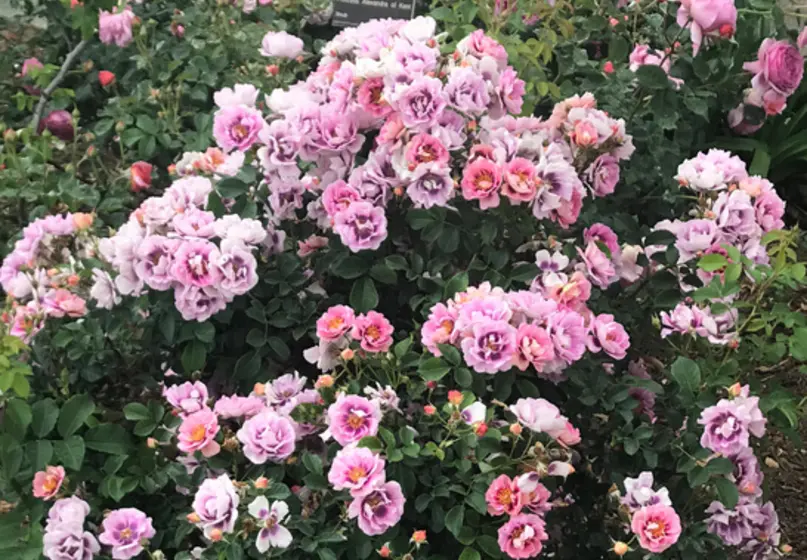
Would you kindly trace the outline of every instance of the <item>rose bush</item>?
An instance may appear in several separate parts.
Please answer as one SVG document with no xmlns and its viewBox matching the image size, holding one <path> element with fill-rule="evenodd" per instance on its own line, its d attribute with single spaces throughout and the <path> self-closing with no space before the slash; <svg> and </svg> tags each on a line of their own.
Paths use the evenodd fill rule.
<svg viewBox="0 0 807 560">
<path fill-rule="evenodd" d="M 459 3 L 435 9 L 435 19 L 455 24 L 447 35 L 431 17 L 369 22 L 318 43 L 274 31 L 242 37 L 256 57 L 271 56 L 271 69 L 252 64 L 225 84 L 207 84 L 206 125 L 187 133 L 188 119 L 175 121 L 178 143 L 134 166 L 124 182 L 147 193 L 122 201 L 117 214 L 71 212 L 31 221 L 4 261 L 1 280 L 8 297 L 1 376 L 3 419 L 0 443 L 3 548 L 18 558 L 244 558 L 271 555 L 301 558 L 393 558 L 668 557 L 725 557 L 730 547 L 760 560 L 789 553 L 754 443 L 772 429 L 791 430 L 799 424 L 799 405 L 777 376 L 807 361 L 807 326 L 797 304 L 806 269 L 798 260 L 800 232 L 786 228 L 786 205 L 756 157 L 750 164 L 714 145 L 731 108 L 744 99 L 739 74 L 732 100 L 712 94 L 724 71 L 749 61 L 755 89 L 797 97 L 793 49 L 741 39 L 759 15 L 723 4 L 549 5 L 528 11 L 514 3 Z M 161 7 L 135 5 L 102 13 L 101 40 L 127 49 L 144 39 L 134 17 Z M 198 17 L 261 19 L 271 7 L 241 17 L 242 6 L 211 6 Z M 100 110 L 101 119 L 127 123 L 122 98 Z M 700 131 L 705 148 L 698 154 L 691 139 L 713 113 L 721 124 Z M 193 33 L 172 11 L 171 41 Z M 301 52 L 318 53 L 310 71 L 294 58 Z M 115 154 L 148 148 L 148 133 Z M 144 54 L 137 72 L 160 72 Z M 610 67 L 592 59 L 607 45 Z M 636 42 L 636 38 L 670 38 L 669 45 Z M 122 88 L 124 72 L 103 87 Z M 710 73 L 679 71 L 706 63 Z M 88 7 L 75 6 L 71 15 L 82 19 Z M 543 96 L 569 94 L 548 105 Z"/>
</svg>

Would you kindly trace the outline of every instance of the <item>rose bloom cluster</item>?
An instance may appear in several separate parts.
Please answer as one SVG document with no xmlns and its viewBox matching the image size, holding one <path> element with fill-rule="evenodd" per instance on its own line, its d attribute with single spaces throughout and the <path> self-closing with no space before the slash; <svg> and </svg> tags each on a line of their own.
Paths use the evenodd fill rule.
<svg viewBox="0 0 807 560">
<path fill-rule="evenodd" d="M 636 478 L 628 478 L 624 480 L 625 492 L 621 499 L 621 503 L 627 510 L 631 517 L 630 528 L 637 538 L 641 547 L 650 552 L 659 554 L 666 550 L 677 542 L 681 534 L 682 527 L 680 517 L 672 505 L 667 488 L 653 489 L 654 481 L 652 472 L 643 472 Z"/>
<path fill-rule="evenodd" d="M 751 87 L 745 91 L 743 102 L 737 107 L 729 112 L 728 121 L 733 130 L 740 134 L 752 134 L 762 127 L 765 122 L 746 122 L 745 115 L 746 107 L 751 106 L 762 109 L 767 117 L 783 113 L 787 100 L 798 88 L 804 75 L 804 59 L 799 51 L 799 47 L 788 40 L 778 40 L 767 38 L 760 44 L 756 60 L 744 63 L 743 68 L 752 74 Z"/>
<path fill-rule="evenodd" d="M 95 257 L 97 240 L 90 231 L 94 216 L 82 213 L 68 214 L 54 215 L 36 220 L 24 228 L 21 239 L 16 242 L 13 250 L 3 261 L 0 271 L 0 284 L 11 299 L 11 308 L 2 314 L 2 321 L 9 325 L 8 333 L 27 342 L 43 327 L 48 318 L 79 318 L 87 313 L 87 298 L 96 297 L 99 307 L 105 307 L 105 297 L 99 283 L 108 282 L 109 277 L 100 271 L 92 271 L 84 266 L 83 260 Z M 90 287 L 90 276 L 95 277 L 95 286 Z"/>
<path fill-rule="evenodd" d="M 198 175 L 179 178 L 160 196 L 146 199 L 114 236 L 99 243 L 100 253 L 116 271 L 115 286 L 118 293 L 125 295 L 140 295 L 144 290 L 173 291 L 176 306 L 185 320 L 203 321 L 222 310 L 235 296 L 244 294 L 257 284 L 255 249 L 267 238 L 267 231 L 259 220 L 243 219 L 233 213 L 219 218 L 206 209 L 208 196 L 214 189 L 210 179 Z"/>
<path fill-rule="evenodd" d="M 441 355 L 439 344 L 452 344 L 462 351 L 466 364 L 477 372 L 493 374 L 516 367 L 522 371 L 531 370 L 540 376 L 556 382 L 564 379 L 563 370 L 581 358 L 587 349 L 593 352 L 603 351 L 615 359 L 624 359 L 630 338 L 624 328 L 610 315 L 595 316 L 584 304 L 590 294 L 590 285 L 583 275 L 573 275 L 567 289 L 558 291 L 554 297 L 537 291 L 505 291 L 486 283 L 459 293 L 445 303 L 439 303 L 433 306 L 421 331 L 421 340 L 424 346 L 437 357 Z"/>
<path fill-rule="evenodd" d="M 106 514 L 101 526 L 102 530 L 97 539 L 93 534 L 84 529 L 85 519 L 90 513 L 90 506 L 83 500 L 75 496 L 56 500 L 48 512 L 43 540 L 43 556 L 49 560 L 91 560 L 101 549 L 100 543 L 110 548 L 110 556 L 115 560 L 128 560 L 141 554 L 150 539 L 154 537 L 156 532 L 152 525 L 152 519 L 136 508 L 123 508 L 111 511 Z"/>
<path fill-rule="evenodd" d="M 550 119 L 514 118 L 521 110 L 524 84 L 508 64 L 504 47 L 479 30 L 459 42 L 453 55 L 442 56 L 434 19 L 422 16 L 413 20 L 375 20 L 345 30 L 323 47 L 320 65 L 307 79 L 285 90 L 275 89 L 265 100 L 271 112 L 268 121 L 256 106 L 257 90 L 241 83 L 221 102 L 214 120 L 214 138 L 224 153 L 255 151 L 264 176 L 273 223 L 293 218 L 306 203 L 308 216 L 324 229 L 334 231 L 351 250 L 377 249 L 387 236 L 386 205 L 394 195 L 407 197 L 415 207 L 447 206 L 457 193 L 485 209 L 499 206 L 503 196 L 513 205 L 527 204 L 538 219 L 550 218 L 565 227 L 576 220 L 588 187 L 597 197 L 612 193 L 619 178 L 619 160 L 628 158 L 634 149 L 623 123 L 598 110 L 591 94 L 558 103 Z M 371 136 L 375 141 L 366 160 L 358 166 L 356 157 Z"/>
<path fill-rule="evenodd" d="M 741 547 L 756 560 L 763 560 L 777 555 L 776 549 L 780 543 L 780 532 L 778 519 L 773 502 L 762 502 L 762 487 L 763 475 L 750 444 L 750 435 L 759 438 L 765 434 L 766 420 L 759 407 L 759 397 L 751 396 L 749 387 L 736 384 L 729 388 L 729 399 L 721 399 L 717 404 L 707 408 L 703 411 L 698 421 L 705 428 L 701 437 L 702 446 L 731 460 L 734 465 L 734 471 L 726 476 L 737 488 L 740 499 L 734 509 L 728 509 L 719 501 L 712 502 L 705 512 L 710 515 L 707 521 L 709 533 L 717 534 L 726 545 Z"/>
<path fill-rule="evenodd" d="M 208 388 L 202 383 L 189 381 L 164 388 L 163 395 L 182 420 L 177 432 L 178 450 L 191 455 L 198 451 L 205 457 L 215 456 L 222 446 L 216 440 L 224 421 L 241 422 L 240 427 L 236 432 L 236 439 L 240 442 L 243 455 L 254 464 L 263 464 L 267 462 L 282 462 L 294 452 L 297 440 L 313 432 L 314 427 L 296 422 L 290 416 L 298 405 L 321 403 L 321 398 L 317 390 L 304 388 L 307 380 L 295 372 L 283 375 L 268 383 L 256 385 L 252 394 L 247 396 L 233 395 L 218 397 L 211 409 Z"/>
<path fill-rule="evenodd" d="M 342 359 L 349 360 L 355 352 L 350 347 L 352 341 L 357 343 L 360 351 L 372 354 L 385 352 L 391 347 L 394 328 L 384 315 L 375 311 L 357 315 L 351 307 L 343 305 L 337 305 L 329 308 L 316 322 L 316 331 L 318 345 L 304 351 L 304 357 L 311 363 L 315 364 L 322 371 L 331 371 Z"/>
<path fill-rule="evenodd" d="M 678 265 L 691 265 L 698 259 L 709 254 L 728 255 L 725 245 L 734 247 L 743 255 L 758 264 L 768 264 L 768 255 L 762 243 L 763 234 L 782 228 L 785 205 L 769 181 L 760 177 L 748 175 L 743 160 L 725 151 L 714 149 L 683 162 L 679 167 L 676 178 L 683 187 L 698 192 L 699 201 L 691 219 L 660 222 L 654 226 L 654 230 L 667 230 L 676 236 L 675 246 L 679 253 Z M 736 335 L 733 330 L 737 315 L 734 308 L 716 316 L 707 308 L 681 303 L 671 313 L 661 313 L 663 338 L 674 333 L 695 335 L 706 338 L 714 344 L 736 343 Z M 708 271 L 699 268 L 696 273 L 705 286 L 716 276 L 723 274 L 724 270 Z M 649 256 L 664 248 L 651 245 L 645 249 Z M 684 290 L 689 291 L 693 288 L 682 283 Z"/>
</svg>

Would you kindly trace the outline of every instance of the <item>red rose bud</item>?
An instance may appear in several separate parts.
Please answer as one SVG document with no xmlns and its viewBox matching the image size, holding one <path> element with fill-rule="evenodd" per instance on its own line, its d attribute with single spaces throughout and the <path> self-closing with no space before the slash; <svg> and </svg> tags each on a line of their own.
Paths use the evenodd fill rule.
<svg viewBox="0 0 807 560">
<path fill-rule="evenodd" d="M 734 33 L 734 28 L 731 24 L 725 23 L 727 24 L 722 25 L 719 30 L 720 36 L 727 39 L 732 37 Z"/>
<path fill-rule="evenodd" d="M 483 437 L 487 432 L 488 430 L 488 426 L 487 424 L 483 422 L 479 422 L 474 426 L 474 430 L 475 434 L 479 437 Z"/>
<path fill-rule="evenodd" d="M 266 66 L 266 73 L 272 76 L 276 76 L 279 72 L 279 66 L 276 64 L 271 64 Z"/>
<path fill-rule="evenodd" d="M 130 171 L 130 183 L 132 192 L 138 192 L 146 190 L 150 187 L 152 182 L 151 175 L 153 167 L 149 162 L 139 161 L 132 164 Z"/>
<path fill-rule="evenodd" d="M 102 87 L 107 87 L 115 83 L 116 78 L 114 73 L 105 70 L 101 70 L 98 74 L 99 81 Z"/>
<path fill-rule="evenodd" d="M 385 544 L 377 551 L 379 556 L 383 558 L 387 558 L 391 557 L 391 551 L 390 547 L 386 544 Z"/>
<path fill-rule="evenodd" d="M 427 388 L 431 390 L 434 390 L 437 386 L 437 385 L 436 381 L 428 381 L 426 384 Z"/>
<path fill-rule="evenodd" d="M 614 72 L 614 66 L 612 62 L 607 60 L 603 66 L 603 70 L 606 74 L 610 74 Z"/>
<path fill-rule="evenodd" d="M 423 408 L 425 414 L 428 416 L 434 415 L 436 412 L 436 407 L 432 405 L 425 405 Z"/>
<path fill-rule="evenodd" d="M 48 130 L 53 135 L 62 140 L 67 142 L 73 140 L 75 136 L 75 131 L 71 114 L 67 111 L 63 110 L 57 110 L 49 113 L 40 123 L 38 127 L 38 133 L 42 133 L 44 130 Z"/>
</svg>

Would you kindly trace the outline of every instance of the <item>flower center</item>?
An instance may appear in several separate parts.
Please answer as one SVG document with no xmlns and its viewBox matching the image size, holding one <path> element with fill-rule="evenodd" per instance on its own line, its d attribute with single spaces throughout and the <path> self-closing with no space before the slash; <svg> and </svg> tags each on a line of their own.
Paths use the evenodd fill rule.
<svg viewBox="0 0 807 560">
<path fill-rule="evenodd" d="M 454 326 L 454 322 L 453 321 L 449 319 L 444 319 L 440 324 L 441 329 L 445 331 L 446 334 L 450 334 L 453 330 Z"/>
<path fill-rule="evenodd" d="M 132 536 L 132 531 L 131 529 L 127 527 L 120 531 L 120 538 L 124 540 L 129 540 Z"/>
<path fill-rule="evenodd" d="M 508 488 L 501 488 L 497 493 L 497 499 L 499 503 L 503 505 L 508 506 L 512 504 L 512 491 Z"/>
<path fill-rule="evenodd" d="M 361 428 L 364 424 L 364 418 L 361 416 L 353 412 L 348 414 L 347 423 L 350 428 L 355 430 Z"/>
<path fill-rule="evenodd" d="M 197 425 L 192 429 L 191 434 L 191 440 L 197 442 L 204 440 L 206 434 L 206 430 L 204 425 Z"/>
<path fill-rule="evenodd" d="M 491 190 L 494 184 L 494 180 L 492 174 L 487 171 L 482 171 L 478 176 L 476 180 L 476 185 L 479 190 L 483 191 L 487 191 Z"/>
<path fill-rule="evenodd" d="M 365 468 L 361 466 L 355 466 L 350 469 L 348 473 L 348 478 L 352 481 L 350 482 L 356 483 L 363 478 L 366 477 L 367 473 Z"/>
<path fill-rule="evenodd" d="M 665 536 L 666 532 L 666 526 L 664 522 L 660 520 L 656 520 L 651 522 L 647 525 L 646 532 L 651 538 L 655 539 L 659 539 Z"/>
<path fill-rule="evenodd" d="M 43 484 L 44 491 L 51 492 L 56 489 L 57 485 L 58 485 L 58 481 L 56 477 L 51 475 L 47 475 Z"/>
<path fill-rule="evenodd" d="M 367 338 L 376 339 L 380 337 L 380 333 L 379 328 L 375 325 L 371 325 L 365 330 Z"/>
<path fill-rule="evenodd" d="M 242 124 L 238 124 L 233 127 L 233 136 L 238 140 L 242 140 L 247 136 L 248 132 L 246 127 Z"/>
</svg>

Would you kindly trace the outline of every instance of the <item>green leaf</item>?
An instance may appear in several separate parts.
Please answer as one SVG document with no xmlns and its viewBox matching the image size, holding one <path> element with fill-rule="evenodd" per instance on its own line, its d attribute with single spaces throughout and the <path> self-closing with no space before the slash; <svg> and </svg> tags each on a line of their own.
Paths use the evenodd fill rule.
<svg viewBox="0 0 807 560">
<path fill-rule="evenodd" d="M 92 450 L 115 455 L 125 455 L 131 450 L 132 444 L 128 432 L 121 425 L 105 423 L 97 426 L 88 430 L 84 437 L 85 446 Z"/>
<path fill-rule="evenodd" d="M 335 263 L 331 268 L 330 272 L 336 276 L 347 279 L 355 279 L 365 274 L 368 269 L 368 264 L 366 260 L 354 255 L 348 255 Z"/>
<path fill-rule="evenodd" d="M 124 414 L 127 420 L 137 421 L 151 419 L 151 414 L 148 408 L 144 405 L 140 403 L 129 403 L 123 407 Z"/>
<path fill-rule="evenodd" d="M 289 360 L 291 352 L 288 346 L 281 338 L 274 336 L 267 338 L 268 345 L 274 354 L 281 362 L 285 362 Z"/>
<path fill-rule="evenodd" d="M 375 308 L 378 304 L 379 298 L 374 282 L 370 277 L 366 276 L 357 280 L 353 285 L 349 298 L 350 304 L 357 312 L 364 313 Z"/>
<path fill-rule="evenodd" d="M 473 383 L 473 376 L 469 369 L 465 367 L 455 368 L 454 377 L 455 380 L 459 386 L 466 389 L 471 387 Z"/>
<path fill-rule="evenodd" d="M 266 338 L 263 330 L 254 328 L 249 331 L 245 341 L 251 346 L 257 348 L 264 346 L 266 342 Z"/>
<path fill-rule="evenodd" d="M 367 448 L 374 451 L 380 451 L 385 447 L 379 438 L 374 436 L 365 436 L 358 442 L 357 446 Z"/>
<path fill-rule="evenodd" d="M 718 457 L 709 461 L 706 468 L 709 470 L 710 474 L 719 475 L 724 475 L 731 474 L 734 470 L 734 465 L 731 460 L 724 457 Z"/>
<path fill-rule="evenodd" d="M 184 370 L 187 374 L 203 369 L 206 361 L 207 353 L 205 344 L 198 340 L 194 340 L 184 346 L 181 357 L 181 362 Z"/>
<path fill-rule="evenodd" d="M 397 282 L 397 275 L 395 271 L 382 263 L 377 263 L 370 269 L 370 276 L 376 280 L 384 284 L 395 285 Z"/>
<path fill-rule="evenodd" d="M 463 551 L 459 557 L 459 560 L 480 560 L 481 558 L 480 554 L 474 548 L 466 547 Z"/>
<path fill-rule="evenodd" d="M 624 61 L 628 56 L 629 45 L 625 39 L 618 35 L 614 35 L 609 44 L 608 55 L 609 59 L 616 62 Z"/>
<path fill-rule="evenodd" d="M 62 440 L 54 442 L 54 451 L 56 456 L 64 467 L 77 471 L 81 469 L 82 464 L 85 453 L 85 445 L 83 440 L 80 436 L 74 435 Z"/>
<path fill-rule="evenodd" d="M 323 464 L 321 458 L 317 455 L 310 453 L 305 453 L 302 458 L 302 463 L 310 473 L 322 474 L 323 470 Z"/>
<path fill-rule="evenodd" d="M 445 285 L 443 293 L 443 299 L 447 299 L 453 297 L 457 292 L 461 292 L 467 289 L 469 284 L 469 278 L 467 272 L 460 272 L 453 276 Z"/>
<path fill-rule="evenodd" d="M 701 373 L 698 364 L 692 360 L 684 357 L 680 357 L 672 364 L 671 371 L 672 377 L 681 388 L 686 391 L 693 394 L 698 392 L 701 382 Z"/>
<path fill-rule="evenodd" d="M 22 399 L 15 398 L 8 401 L 6 405 L 5 412 L 2 422 L 2 428 L 16 439 L 20 441 L 24 439 L 25 433 L 32 420 L 32 414 L 31 407 Z"/>
<path fill-rule="evenodd" d="M 687 474 L 687 478 L 691 488 L 695 488 L 705 484 L 709 481 L 710 477 L 709 471 L 707 469 L 697 466 L 691 470 Z"/>
<path fill-rule="evenodd" d="M 758 175 L 763 177 L 767 177 L 771 161 L 770 153 L 765 149 L 760 148 L 755 151 L 752 161 L 748 169 L 748 173 L 751 175 Z"/>
<path fill-rule="evenodd" d="M 207 321 L 206 322 L 200 323 L 195 326 L 194 333 L 195 338 L 202 342 L 209 343 L 213 342 L 216 333 L 215 328 L 211 322 Z"/>
<path fill-rule="evenodd" d="M 711 253 L 700 258 L 698 262 L 698 268 L 699 268 L 708 272 L 713 272 L 724 268 L 728 263 L 727 259 L 723 255 L 716 253 Z"/>
<path fill-rule="evenodd" d="M 488 535 L 482 535 L 476 538 L 475 543 L 484 553 L 492 558 L 501 558 L 501 552 L 496 538 Z"/>
<path fill-rule="evenodd" d="M 432 357 L 421 361 L 418 371 L 421 377 L 427 381 L 437 381 L 446 375 L 450 370 L 450 366 L 445 363 L 441 358 Z"/>
<path fill-rule="evenodd" d="M 95 406 L 88 396 L 83 394 L 72 397 L 62 406 L 57 425 L 58 432 L 64 439 L 73 434 L 87 419 L 95 411 Z"/>
<path fill-rule="evenodd" d="M 239 179 L 233 177 L 229 177 L 219 181 L 216 185 L 217 192 L 224 198 L 235 198 L 245 193 L 249 190 L 249 185 L 248 185 Z"/>
<path fill-rule="evenodd" d="M 445 524 L 451 533 L 457 536 L 462 528 L 464 520 L 464 515 L 465 509 L 463 505 L 457 505 L 450 510 L 446 515 L 445 520 Z"/>
<path fill-rule="evenodd" d="M 668 88 L 670 84 L 669 79 L 665 71 L 660 67 L 656 65 L 642 65 L 637 69 L 635 73 L 639 84 L 644 87 L 650 89 L 664 89 Z"/>
<path fill-rule="evenodd" d="M 238 360 L 233 371 L 235 377 L 239 379 L 249 379 L 256 375 L 260 369 L 261 359 L 257 351 L 251 351 L 241 356 Z"/>
<path fill-rule="evenodd" d="M 736 485 L 725 478 L 717 478 L 714 482 L 720 500 L 727 509 L 732 509 L 737 505 L 739 498 L 739 494 Z"/>
<path fill-rule="evenodd" d="M 794 329 L 793 334 L 789 339 L 788 343 L 791 355 L 795 360 L 802 361 L 807 361 L 807 328 L 803 327 Z"/>
<path fill-rule="evenodd" d="M 26 444 L 26 451 L 33 470 L 38 471 L 43 470 L 51 461 L 53 454 L 53 446 L 51 442 L 47 440 L 38 440 L 34 441 L 31 441 Z"/>
<path fill-rule="evenodd" d="M 59 411 L 58 407 L 53 399 L 48 398 L 37 402 L 31 407 L 32 415 L 31 429 L 34 435 L 39 438 L 47 436 L 54 428 L 59 415 Z"/>
</svg>

